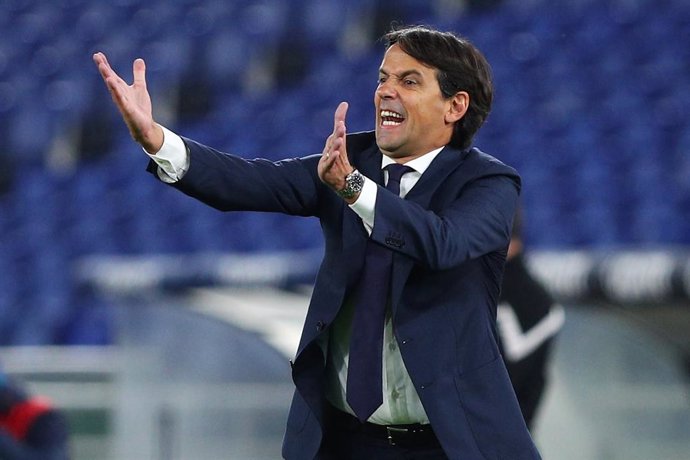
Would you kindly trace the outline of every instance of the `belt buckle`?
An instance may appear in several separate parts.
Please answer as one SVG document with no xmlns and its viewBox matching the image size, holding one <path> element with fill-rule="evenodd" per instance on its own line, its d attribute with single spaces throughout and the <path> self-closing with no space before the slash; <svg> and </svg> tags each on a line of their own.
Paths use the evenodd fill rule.
<svg viewBox="0 0 690 460">
<path fill-rule="evenodd" d="M 397 434 L 407 433 L 409 430 L 406 428 L 400 428 L 388 426 L 386 426 L 387 438 L 391 446 L 395 446 L 396 444 L 394 436 Z"/>
</svg>

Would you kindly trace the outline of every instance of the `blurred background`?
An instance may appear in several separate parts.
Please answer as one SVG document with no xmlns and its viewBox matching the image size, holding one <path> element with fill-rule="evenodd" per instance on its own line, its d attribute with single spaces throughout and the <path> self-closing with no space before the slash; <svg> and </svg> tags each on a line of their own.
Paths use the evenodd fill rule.
<svg viewBox="0 0 690 460">
<path fill-rule="evenodd" d="M 243 156 L 278 159 L 320 152 L 332 126 L 333 111 L 341 100 L 349 101 L 348 130 L 373 129 L 373 93 L 384 47 L 378 39 L 394 22 L 430 25 L 469 37 L 486 55 L 494 70 L 496 104 L 475 145 L 517 168 L 523 177 L 524 238 L 530 267 L 565 308 L 566 320 L 554 353 L 547 396 L 538 418 L 534 436 L 546 460 L 690 459 L 690 89 L 690 2 L 683 0 L 351 0 L 193 0 L 1 0 L 0 13 L 0 367 L 35 392 L 49 396 L 68 416 L 74 459 L 277 459 L 292 389 L 288 361 L 295 350 L 323 240 L 317 221 L 277 215 L 215 212 L 152 179 L 144 170 L 147 160 L 128 135 L 90 58 L 95 51 L 105 51 L 114 69 L 131 82 L 131 61 L 144 57 L 157 120 L 178 133 Z"/>
</svg>

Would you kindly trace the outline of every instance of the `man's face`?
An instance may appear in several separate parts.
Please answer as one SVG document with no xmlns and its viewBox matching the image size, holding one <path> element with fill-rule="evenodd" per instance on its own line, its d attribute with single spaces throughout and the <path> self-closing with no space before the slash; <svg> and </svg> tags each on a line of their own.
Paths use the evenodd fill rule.
<svg viewBox="0 0 690 460">
<path fill-rule="evenodd" d="M 455 120 L 450 116 L 452 101 L 443 98 L 438 82 L 435 69 L 424 64 L 407 54 L 396 43 L 386 50 L 379 72 L 379 84 L 375 93 L 374 100 L 376 111 L 376 135 L 377 143 L 382 152 L 392 158 L 406 162 L 447 144 L 451 137 Z"/>
</svg>

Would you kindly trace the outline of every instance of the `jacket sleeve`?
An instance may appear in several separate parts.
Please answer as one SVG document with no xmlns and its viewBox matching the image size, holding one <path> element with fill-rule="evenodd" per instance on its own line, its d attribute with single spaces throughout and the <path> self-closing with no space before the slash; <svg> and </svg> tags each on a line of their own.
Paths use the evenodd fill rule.
<svg viewBox="0 0 690 460">
<path fill-rule="evenodd" d="M 186 194 L 222 211 L 255 211 L 278 212 L 292 215 L 309 216 L 317 215 L 319 194 L 324 186 L 318 177 L 317 171 L 318 155 L 273 162 L 265 159 L 245 159 L 238 156 L 218 151 L 189 139 L 183 138 L 190 155 L 189 169 L 182 179 L 171 185 Z M 149 164 L 149 172 L 155 173 L 155 164 Z"/>
<path fill-rule="evenodd" d="M 508 171 L 487 171 L 458 188 L 454 196 L 441 210 L 433 211 L 425 208 L 414 202 L 400 199 L 384 189 L 380 188 L 377 199 L 372 239 L 387 246 L 393 234 L 395 240 L 405 242 L 396 250 L 411 257 L 419 264 L 429 269 L 436 270 L 450 269 L 470 260 L 507 247 L 520 188 L 519 176 Z"/>
</svg>

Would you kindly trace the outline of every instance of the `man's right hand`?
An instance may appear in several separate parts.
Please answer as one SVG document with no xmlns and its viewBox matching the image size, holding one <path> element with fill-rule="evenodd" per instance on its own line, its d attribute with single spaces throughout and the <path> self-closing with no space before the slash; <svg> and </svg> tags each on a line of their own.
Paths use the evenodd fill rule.
<svg viewBox="0 0 690 460">
<path fill-rule="evenodd" d="M 157 153 L 163 145 L 164 138 L 163 129 L 153 120 L 151 99 L 146 87 L 145 74 L 145 62 L 141 59 L 136 59 L 133 64 L 133 84 L 129 85 L 113 71 L 103 53 L 99 52 L 93 55 L 93 59 L 98 69 L 134 140 L 140 144 L 145 150 L 151 154 Z"/>
</svg>

